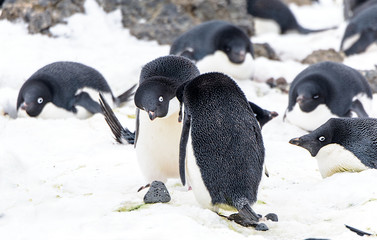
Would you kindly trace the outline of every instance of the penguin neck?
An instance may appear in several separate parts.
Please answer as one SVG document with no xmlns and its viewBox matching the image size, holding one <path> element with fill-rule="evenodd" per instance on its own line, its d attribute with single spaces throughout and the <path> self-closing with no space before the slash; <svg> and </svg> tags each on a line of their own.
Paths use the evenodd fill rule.
<svg viewBox="0 0 377 240">
<path fill-rule="evenodd" d="M 325 146 L 321 148 L 315 158 L 317 159 L 318 166 L 322 177 L 325 178 L 330 176 L 338 172 L 359 172 L 368 169 L 354 154 L 346 149 L 342 146 L 336 143 L 332 143 Z"/>
</svg>

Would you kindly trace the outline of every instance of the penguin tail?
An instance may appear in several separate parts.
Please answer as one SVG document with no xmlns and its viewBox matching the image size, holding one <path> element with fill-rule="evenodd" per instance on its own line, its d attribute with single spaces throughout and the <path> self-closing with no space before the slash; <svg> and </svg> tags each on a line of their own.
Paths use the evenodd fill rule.
<svg viewBox="0 0 377 240">
<path fill-rule="evenodd" d="M 114 136 L 114 139 L 119 143 L 123 144 L 125 139 L 126 142 L 130 144 L 134 144 L 135 140 L 135 133 L 128 130 L 127 128 L 123 128 L 121 124 L 117 118 L 109 105 L 101 93 L 99 93 L 100 98 L 99 100 L 102 111 L 106 121 L 110 128 Z"/>
<path fill-rule="evenodd" d="M 309 29 L 305 28 L 300 25 L 298 25 L 297 28 L 298 32 L 302 34 L 306 34 L 315 33 L 331 30 L 339 28 L 337 26 L 329 27 L 330 28 L 316 29 Z"/>
<path fill-rule="evenodd" d="M 236 209 L 238 210 L 240 215 L 244 218 L 251 220 L 255 222 L 259 222 L 259 218 L 260 218 L 254 211 L 251 207 L 249 203 L 247 203 L 242 206 L 242 207 Z"/>
<path fill-rule="evenodd" d="M 117 106 L 119 106 L 126 102 L 130 101 L 132 96 L 135 94 L 134 88 L 135 89 L 137 85 L 136 83 L 135 85 L 134 85 L 126 91 L 117 97 L 116 96 L 115 102 Z"/>
</svg>

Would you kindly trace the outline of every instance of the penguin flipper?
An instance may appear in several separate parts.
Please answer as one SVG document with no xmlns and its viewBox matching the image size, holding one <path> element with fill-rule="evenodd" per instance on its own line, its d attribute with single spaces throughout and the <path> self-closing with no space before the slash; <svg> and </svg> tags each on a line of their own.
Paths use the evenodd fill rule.
<svg viewBox="0 0 377 240">
<path fill-rule="evenodd" d="M 137 85 L 136 83 L 135 85 L 134 85 L 126 91 L 120 95 L 116 98 L 117 100 L 116 99 L 117 106 L 121 105 L 123 103 L 128 102 L 135 93 L 133 90 L 134 90 Z"/>
<path fill-rule="evenodd" d="M 179 171 L 182 184 L 185 185 L 186 183 L 185 172 L 185 168 L 186 152 L 188 139 L 189 135 L 190 127 L 190 118 L 186 112 L 185 112 L 184 116 L 184 120 L 182 128 L 182 132 L 180 141 L 179 158 Z"/>
<path fill-rule="evenodd" d="M 100 106 L 102 110 L 103 116 L 104 114 L 105 119 L 111 130 L 114 135 L 115 140 L 119 143 L 123 143 L 122 139 L 126 140 L 128 144 L 134 144 L 135 140 L 135 133 L 130 132 L 127 128 L 123 128 L 121 124 L 110 107 L 101 93 L 99 94 L 100 98 Z"/>
<path fill-rule="evenodd" d="M 350 111 L 356 113 L 358 117 L 369 117 L 369 116 L 366 112 L 362 104 L 359 100 L 356 100 L 352 102 Z"/>
<path fill-rule="evenodd" d="M 344 51 L 344 52 L 346 55 L 347 56 L 360 53 L 365 51 L 369 45 L 370 45 L 376 40 L 377 34 L 373 31 L 369 30 L 371 31 L 363 31 L 360 36 L 359 38 L 351 47 Z"/>
<path fill-rule="evenodd" d="M 345 223 L 346 228 L 350 229 L 351 231 L 356 233 L 357 235 L 361 236 L 368 235 L 366 236 L 370 236 L 373 234 L 365 232 L 355 228 L 347 225 Z"/>
<path fill-rule="evenodd" d="M 78 105 L 83 107 L 88 111 L 93 114 L 100 113 L 102 112 L 101 108 L 99 104 L 93 100 L 87 92 L 81 92 L 81 93 L 75 96 L 73 106 Z"/>
</svg>

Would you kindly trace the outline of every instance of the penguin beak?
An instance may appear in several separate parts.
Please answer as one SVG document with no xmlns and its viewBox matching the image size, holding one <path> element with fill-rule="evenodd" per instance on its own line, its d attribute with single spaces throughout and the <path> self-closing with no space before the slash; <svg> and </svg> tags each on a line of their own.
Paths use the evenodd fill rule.
<svg viewBox="0 0 377 240">
<path fill-rule="evenodd" d="M 154 111 L 148 111 L 148 114 L 151 121 L 152 119 L 152 121 L 157 117 Z"/>
<path fill-rule="evenodd" d="M 28 106 L 25 102 L 23 102 L 20 107 L 21 107 L 22 110 L 26 110 Z"/>
<path fill-rule="evenodd" d="M 312 155 L 310 156 L 315 157 L 317 154 L 320 148 L 320 147 L 317 146 L 310 141 L 307 141 L 307 139 L 303 139 L 300 137 L 296 138 L 294 138 L 289 141 L 289 143 L 303 148 L 307 150 Z"/>
<path fill-rule="evenodd" d="M 296 98 L 296 102 L 300 104 L 303 102 L 304 98 L 302 95 L 300 95 Z"/>
<path fill-rule="evenodd" d="M 300 142 L 300 138 L 294 138 L 290 140 L 289 143 L 297 146 L 300 146 L 301 140 Z"/>
<path fill-rule="evenodd" d="M 278 113 L 274 111 L 273 111 L 271 112 L 270 113 L 270 118 L 272 119 L 278 116 Z"/>
</svg>

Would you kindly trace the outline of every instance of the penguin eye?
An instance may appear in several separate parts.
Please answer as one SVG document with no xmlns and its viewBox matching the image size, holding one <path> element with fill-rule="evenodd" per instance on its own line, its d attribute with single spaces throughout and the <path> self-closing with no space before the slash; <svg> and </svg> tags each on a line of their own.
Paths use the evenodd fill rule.
<svg viewBox="0 0 377 240">
<path fill-rule="evenodd" d="M 317 139 L 322 142 L 325 141 L 325 137 L 323 136 L 321 136 Z"/>
<path fill-rule="evenodd" d="M 319 95 L 317 94 L 313 96 L 313 99 L 318 99 L 319 97 Z"/>
<path fill-rule="evenodd" d="M 226 46 L 224 49 L 225 52 L 230 52 L 231 48 L 230 50 L 230 47 Z"/>
<path fill-rule="evenodd" d="M 39 104 L 42 104 L 43 102 L 43 98 L 41 97 L 40 96 L 37 100 L 38 105 Z"/>
<path fill-rule="evenodd" d="M 163 102 L 163 96 L 160 96 L 158 100 L 160 101 L 158 102 Z"/>
</svg>

